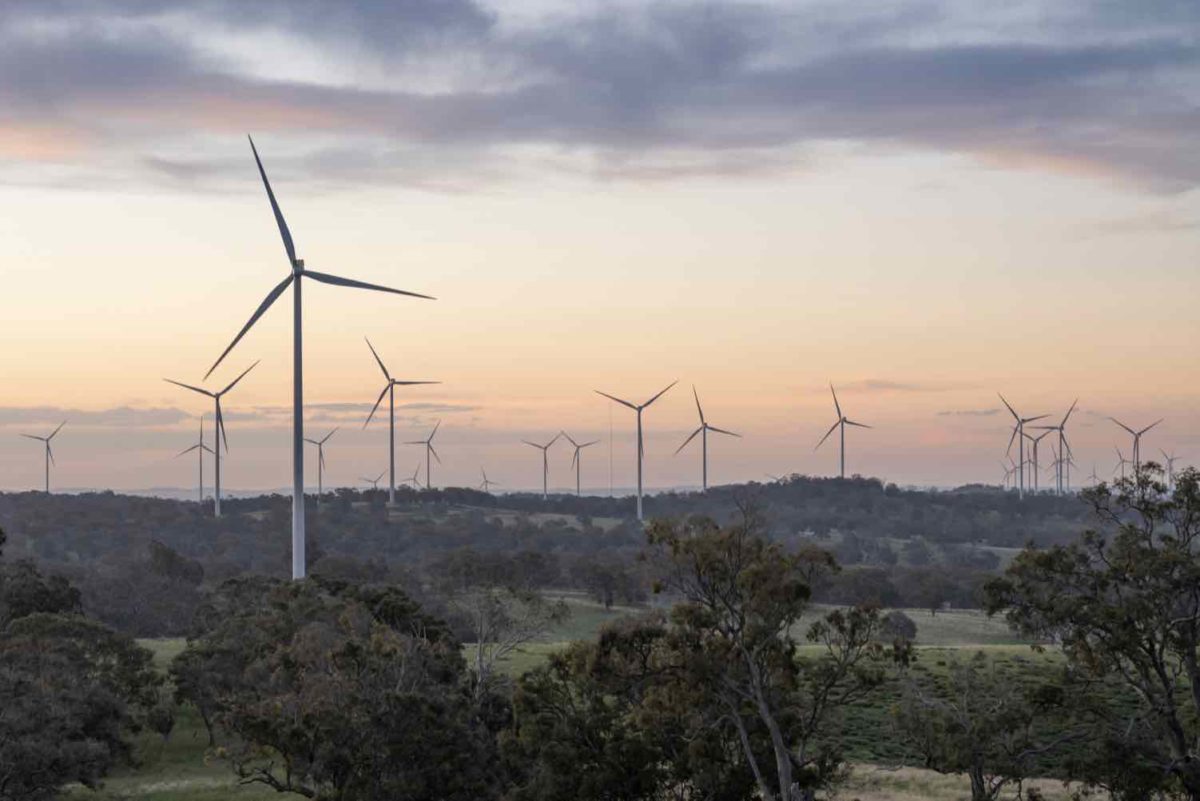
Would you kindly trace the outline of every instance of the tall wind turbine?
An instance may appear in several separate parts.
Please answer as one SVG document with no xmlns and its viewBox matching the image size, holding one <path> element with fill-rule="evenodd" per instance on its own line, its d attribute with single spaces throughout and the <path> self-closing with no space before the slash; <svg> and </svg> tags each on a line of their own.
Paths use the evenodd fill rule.
<svg viewBox="0 0 1200 801">
<path fill-rule="evenodd" d="M 44 442 L 45 460 L 45 493 L 50 494 L 50 467 L 52 463 L 55 463 L 50 442 L 65 425 L 65 419 L 50 435 L 43 437 L 35 435 L 22 434 L 23 437 Z"/>
<path fill-rule="evenodd" d="M 1065 427 L 1070 417 L 1077 405 L 1078 398 L 1072 404 L 1058 425 L 1054 426 L 1040 426 L 1034 427 L 1042 430 L 1058 432 L 1058 447 L 1059 459 L 1061 459 L 1061 454 L 1066 453 L 1068 457 L 1073 456 L 1065 432 Z M 1069 468 L 1072 463 L 1069 457 L 1066 461 L 1059 461 L 1059 468 L 1056 473 L 1057 491 L 1060 496 L 1065 491 L 1069 492 Z"/>
<path fill-rule="evenodd" d="M 324 445 L 337 431 L 339 427 L 335 427 L 323 438 L 316 440 L 309 438 L 305 438 L 306 442 L 317 446 L 318 452 L 318 486 L 317 503 L 319 509 L 323 492 L 323 472 L 325 468 Z"/>
<path fill-rule="evenodd" d="M 560 433 L 543 445 L 527 440 L 522 440 L 523 443 L 542 451 L 543 459 L 543 498 L 545 501 L 548 497 L 548 449 L 563 435 Z"/>
<path fill-rule="evenodd" d="M 164 381 L 200 394 L 213 398 L 215 407 L 214 454 L 214 517 L 221 517 L 221 475 L 220 471 L 221 463 L 221 443 L 224 442 L 227 454 L 228 448 L 227 436 L 222 412 L 221 401 L 222 396 L 231 391 L 260 361 L 256 361 L 222 390 L 214 392 L 198 387 L 170 379 L 164 379 Z"/>
<path fill-rule="evenodd" d="M 1023 431 L 1022 436 L 1030 441 L 1032 450 L 1031 461 L 1030 459 L 1033 475 L 1033 491 L 1035 494 L 1039 492 L 1039 449 L 1040 441 L 1050 434 L 1052 431 L 1044 431 L 1036 436 L 1031 435 Z"/>
<path fill-rule="evenodd" d="M 378 485 L 387 471 L 385 468 L 376 478 L 364 477 L 359 477 L 363 482 L 372 484 L 373 491 L 378 491 Z"/>
<path fill-rule="evenodd" d="M 203 497 L 204 481 L 203 476 L 204 462 L 203 458 L 204 452 L 213 453 L 215 452 L 204 443 L 204 419 L 201 415 L 200 426 L 199 439 L 197 443 L 177 454 L 177 458 L 193 451 L 198 451 L 198 502 L 203 503 Z"/>
<path fill-rule="evenodd" d="M 715 426 L 710 426 L 704 418 L 704 410 L 700 405 L 700 396 L 696 391 L 696 385 L 692 383 L 692 395 L 696 400 L 696 413 L 700 415 L 700 425 L 675 451 L 677 456 L 699 433 L 700 437 L 700 472 L 701 488 L 707 490 L 708 486 L 708 432 L 711 431 L 716 434 L 723 434 L 741 439 L 742 434 L 737 434 Z"/>
<path fill-rule="evenodd" d="M 252 151 L 282 239 L 289 265 L 289 275 L 273 288 L 255 311 L 249 320 L 209 370 L 210 375 L 246 333 L 290 285 L 293 290 L 293 503 L 292 526 L 292 579 L 304 578 L 306 570 L 305 549 L 303 415 L 302 294 L 302 279 L 306 278 L 329 284 L 384 292 L 427 299 L 433 299 L 428 296 L 381 286 L 305 269 L 304 260 L 297 258 L 293 240 L 251 139 Z"/>
<path fill-rule="evenodd" d="M 870 428 L 872 426 L 850 420 L 843 414 L 834 389 L 830 383 L 831 391 L 837 415 L 836 421 L 818 443 L 814 449 L 815 452 L 829 437 L 835 429 L 840 429 L 840 478 L 845 479 L 845 426 L 849 425 L 857 427 Z"/>
<path fill-rule="evenodd" d="M 424 440 L 412 441 L 404 443 L 410 445 L 421 445 L 425 446 L 426 452 L 426 477 L 425 488 L 432 490 L 431 475 L 431 458 L 436 460 L 441 464 L 440 458 L 436 452 L 432 444 L 433 439 L 440 425 L 440 420 L 438 420 L 428 438 Z"/>
<path fill-rule="evenodd" d="M 1139 430 L 1135 430 L 1113 417 L 1109 417 L 1110 420 L 1129 433 L 1133 437 L 1132 456 L 1132 464 L 1136 473 L 1140 467 L 1140 440 L 1143 435 L 1163 421 L 1161 418 L 1155 422 L 1148 426 Z"/>
<path fill-rule="evenodd" d="M 642 412 L 677 383 L 676 380 L 640 406 L 600 391 L 594 390 L 599 394 L 611 400 L 627 407 L 635 411 L 637 418 L 637 517 L 639 521 L 643 520 L 643 473 L 644 451 Z"/>
<path fill-rule="evenodd" d="M 1024 470 L 1026 462 L 1024 454 L 1024 425 L 1044 418 L 1048 415 L 1042 415 L 1024 418 L 1020 417 L 1002 395 L 998 393 L 1000 398 L 1013 417 L 1015 422 L 1006 453 L 1010 454 L 1013 441 L 1018 439 L 1019 451 L 1018 465 L 1019 489 L 1019 498 L 1023 498 L 1025 489 L 1025 474 Z"/>
<path fill-rule="evenodd" d="M 572 465 L 576 473 L 577 497 L 581 497 L 581 453 L 584 448 L 597 444 L 600 440 L 595 440 L 582 443 L 576 442 L 570 435 L 563 431 L 560 435 L 565 437 L 571 443 L 574 448 L 574 452 L 572 460 Z"/>
<path fill-rule="evenodd" d="M 499 486 L 499 483 L 494 481 L 489 480 L 485 469 L 481 467 L 481 472 L 482 480 L 479 487 L 483 492 L 491 494 L 490 486 L 494 485 Z"/>
<path fill-rule="evenodd" d="M 389 498 L 388 503 L 394 505 L 395 501 L 395 448 L 394 392 L 395 386 L 408 386 L 415 385 L 436 384 L 441 382 L 429 381 L 399 380 L 392 378 L 389 372 L 368 339 L 367 344 L 385 377 L 386 383 L 368 417 L 364 424 L 364 430 L 370 422 L 383 399 L 385 393 L 389 400 Z"/>
</svg>

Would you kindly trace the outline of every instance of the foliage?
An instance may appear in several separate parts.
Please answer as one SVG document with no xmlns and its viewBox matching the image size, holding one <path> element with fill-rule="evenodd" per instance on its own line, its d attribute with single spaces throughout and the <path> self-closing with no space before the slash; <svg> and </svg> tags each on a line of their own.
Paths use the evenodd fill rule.
<svg viewBox="0 0 1200 801">
<path fill-rule="evenodd" d="M 72 613 L 80 611 L 80 592 L 64 578 L 56 575 L 45 576 L 29 561 L 24 560 L 13 563 L 0 563 L 0 630 L 12 621 L 38 612 L 51 613 Z"/>
<path fill-rule="evenodd" d="M 1144 770 L 1124 759 L 1116 762 L 1085 762 L 1082 777 L 1130 796 L 1154 790 L 1178 790 L 1193 799 L 1200 798 L 1200 599 L 1200 474 L 1191 469 L 1179 473 L 1173 492 L 1167 493 L 1159 467 L 1150 463 L 1112 487 L 1103 484 L 1085 493 L 1101 524 L 1099 529 L 1086 531 L 1075 544 L 1044 549 L 1028 548 L 988 590 L 989 609 L 1005 612 L 1011 624 L 1026 633 L 1058 640 L 1072 666 L 1086 676 L 1123 682 L 1140 700 L 1133 708 L 1097 709 L 1093 736 L 1098 752 L 1133 754 Z M 1148 787 L 1144 782 L 1156 774 L 1158 781 Z"/>
<path fill-rule="evenodd" d="M 917 638 L 918 626 L 909 615 L 900 610 L 894 610 L 884 614 L 880 622 L 879 632 L 883 640 L 914 642 Z"/>
</svg>

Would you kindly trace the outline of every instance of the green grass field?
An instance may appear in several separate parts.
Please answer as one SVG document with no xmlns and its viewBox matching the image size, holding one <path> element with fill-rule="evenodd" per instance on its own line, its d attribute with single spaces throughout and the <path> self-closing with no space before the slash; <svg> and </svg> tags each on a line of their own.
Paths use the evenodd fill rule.
<svg viewBox="0 0 1200 801">
<path fill-rule="evenodd" d="M 207 739 L 202 723 L 192 709 L 178 709 L 176 728 L 166 742 L 153 735 L 142 736 L 137 743 L 138 768 L 124 770 L 109 778 L 97 794 L 79 787 L 68 794 L 72 801 L 132 799 L 143 801 L 215 801 L 228 798 L 249 801 L 280 798 L 277 793 L 261 786 L 239 786 L 225 762 L 207 756 Z M 906 757 L 890 729 L 888 709 L 899 696 L 899 683 L 889 683 L 871 701 L 845 710 L 843 724 L 848 756 L 857 764 L 849 786 L 841 796 L 869 801 L 931 799 L 938 801 L 963 797 L 961 780 L 901 766 Z M 926 611 L 908 610 L 919 626 L 917 670 L 944 671 L 948 660 L 981 650 L 994 659 L 1052 662 L 1060 657 L 1052 653 L 1036 655 L 1025 645 L 1018 644 L 1001 622 L 975 612 L 940 612 L 933 618 Z M 578 594 L 563 596 L 573 614 L 543 642 L 526 645 L 502 666 L 507 675 L 517 676 L 542 663 L 548 654 L 574 640 L 592 638 L 604 623 L 641 610 L 625 607 L 607 609 Z M 156 663 L 163 671 L 186 644 L 179 639 L 141 641 L 154 652 Z M 1047 782 L 1048 798 L 1065 798 L 1060 785 Z"/>
</svg>

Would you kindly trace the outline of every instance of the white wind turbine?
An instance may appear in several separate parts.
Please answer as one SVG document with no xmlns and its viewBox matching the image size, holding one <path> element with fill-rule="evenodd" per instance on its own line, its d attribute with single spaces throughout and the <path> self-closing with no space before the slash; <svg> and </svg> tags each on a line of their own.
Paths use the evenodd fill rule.
<svg viewBox="0 0 1200 801">
<path fill-rule="evenodd" d="M 1032 449 L 1032 453 L 1030 462 L 1032 467 L 1033 475 L 1033 491 L 1035 494 L 1039 492 L 1039 449 L 1040 441 L 1050 434 L 1052 431 L 1043 431 L 1040 435 L 1034 436 L 1022 431 L 1022 436 L 1030 441 Z"/>
<path fill-rule="evenodd" d="M 643 410 L 648 407 L 675 385 L 677 381 L 673 382 L 641 405 L 636 405 L 627 401 L 597 390 L 595 392 L 636 412 L 637 422 L 637 516 L 639 521 L 643 520 L 643 475 L 644 447 L 642 417 Z"/>
<path fill-rule="evenodd" d="M 542 451 L 543 459 L 543 500 L 548 499 L 548 449 L 563 435 L 560 433 L 543 445 L 527 440 L 522 440 L 523 443 Z"/>
<path fill-rule="evenodd" d="M 360 477 L 361 481 L 372 484 L 373 491 L 378 491 L 378 485 L 387 471 L 385 468 L 376 478 L 364 477 Z"/>
<path fill-rule="evenodd" d="M 1003 487 L 1007 489 L 1010 482 L 1017 470 L 1015 463 L 1010 459 L 1008 466 L 1001 459 L 1000 463 L 1004 472 L 1003 475 Z"/>
<path fill-rule="evenodd" d="M 256 361 L 222 390 L 215 392 L 170 379 L 163 379 L 164 381 L 214 399 L 215 414 L 214 447 L 212 451 L 214 455 L 214 517 L 221 517 L 221 443 L 224 442 L 226 454 L 228 451 L 228 444 L 221 403 L 221 398 L 235 387 L 260 361 Z"/>
<path fill-rule="evenodd" d="M 1140 467 L 1140 442 L 1142 436 L 1165 420 L 1160 418 L 1160 419 L 1148 426 L 1139 430 L 1135 430 L 1110 415 L 1109 419 L 1117 425 L 1129 433 L 1133 437 L 1132 454 L 1132 465 L 1136 474 Z"/>
<path fill-rule="evenodd" d="M 203 474 L 204 464 L 203 455 L 206 451 L 211 454 L 215 452 L 205 444 L 203 431 L 204 427 L 204 419 L 201 415 L 200 422 L 200 426 L 199 439 L 197 443 L 177 454 L 176 458 L 180 457 L 193 451 L 198 451 L 198 502 L 203 503 L 203 493 L 204 485 Z"/>
<path fill-rule="evenodd" d="M 23 434 L 21 436 L 31 439 L 43 442 L 45 455 L 45 493 L 50 494 L 50 467 L 52 463 L 56 464 L 54 458 L 51 445 L 51 441 L 65 425 L 67 421 L 64 420 L 50 435 L 43 437 L 35 435 Z"/>
<path fill-rule="evenodd" d="M 324 445 L 336 432 L 339 428 L 335 427 L 324 437 L 318 440 L 305 437 L 305 441 L 316 446 L 318 450 L 318 486 L 317 503 L 319 509 L 323 492 L 323 473 L 325 468 Z"/>
<path fill-rule="evenodd" d="M 843 414 L 832 384 L 830 384 L 831 391 L 838 419 L 831 427 L 814 448 L 814 453 L 828 439 L 835 429 L 840 429 L 840 470 L 839 477 L 845 479 L 845 426 L 849 425 L 857 427 L 870 428 L 872 426 L 850 420 Z"/>
<path fill-rule="evenodd" d="M 407 484 L 411 484 L 415 490 L 421 490 L 421 485 L 419 475 L 421 466 L 419 462 L 414 470 L 414 474 L 409 478 L 404 479 L 402 483 Z"/>
<path fill-rule="evenodd" d="M 1114 468 L 1113 472 L 1114 476 L 1119 470 L 1121 479 L 1124 480 L 1126 476 L 1125 471 L 1125 465 L 1133 465 L 1133 462 L 1126 458 L 1118 447 L 1114 446 L 1114 448 L 1118 456 L 1118 460 L 1117 464 Z"/>
<path fill-rule="evenodd" d="M 564 436 L 571 444 L 574 448 L 574 451 L 571 466 L 575 469 L 576 475 L 577 497 L 581 497 L 581 453 L 584 448 L 597 444 L 600 440 L 595 440 L 582 443 L 578 443 L 568 434 L 563 430 L 560 436 Z"/>
<path fill-rule="evenodd" d="M 412 445 L 421 445 L 425 446 L 426 452 L 426 477 L 425 488 L 432 491 L 431 474 L 431 459 L 436 459 L 441 465 L 441 460 L 432 444 L 433 439 L 440 425 L 440 420 L 438 420 L 428 438 L 424 440 L 413 441 L 409 441 L 403 444 Z"/>
<path fill-rule="evenodd" d="M 498 482 L 489 480 L 487 475 L 485 469 L 481 467 L 481 472 L 482 480 L 478 488 L 487 494 L 491 492 L 490 487 L 493 485 L 500 486 Z"/>
<path fill-rule="evenodd" d="M 1078 398 L 1071 405 L 1064 417 L 1057 426 L 1040 426 L 1034 427 L 1039 429 L 1058 432 L 1058 454 L 1066 453 L 1069 457 L 1073 455 L 1065 433 L 1065 427 L 1070 417 L 1077 405 Z M 1056 477 L 1058 494 L 1062 494 L 1064 490 L 1069 492 L 1069 469 L 1073 462 L 1069 459 L 1060 462 Z"/>
<path fill-rule="evenodd" d="M 1165 450 L 1159 449 L 1164 458 L 1164 464 L 1166 468 L 1168 481 L 1167 486 L 1169 491 L 1174 489 L 1175 463 L 1181 458 L 1176 455 L 1168 454 Z"/>
<path fill-rule="evenodd" d="M 707 490 L 708 483 L 707 458 L 708 451 L 707 440 L 708 431 L 740 438 L 740 434 L 712 426 L 706 422 L 695 386 L 693 384 L 693 391 L 700 422 L 700 426 L 682 443 L 676 451 L 676 455 L 682 451 L 697 435 L 701 435 L 702 447 L 702 489 Z"/>
<path fill-rule="evenodd" d="M 1020 417 L 1002 395 L 998 393 L 1000 398 L 1015 420 L 1014 428 L 1006 452 L 1010 456 L 1013 440 L 1019 440 L 1018 474 L 1019 478 L 1019 498 L 1023 498 L 1025 489 L 1025 474 L 1024 469 L 1027 461 L 1024 455 L 1024 428 L 1025 424 L 1042 419 L 1048 415 L 1042 415 L 1025 418 Z"/>
<path fill-rule="evenodd" d="M 394 390 L 396 386 L 405 386 L 435 384 L 441 383 L 434 381 L 412 380 L 398 380 L 391 377 L 389 372 L 368 339 L 367 344 L 385 377 L 386 383 L 368 417 L 364 424 L 364 430 L 370 422 L 386 394 L 389 401 L 389 504 L 395 504 L 395 447 Z"/>
<path fill-rule="evenodd" d="M 304 278 L 339 286 L 371 290 L 427 299 L 433 299 L 428 296 L 367 283 L 306 269 L 302 259 L 297 258 L 293 240 L 251 139 L 252 151 L 281 236 L 289 264 L 289 275 L 271 290 L 245 325 L 209 370 L 209 375 L 215 369 L 246 333 L 289 286 L 293 289 L 293 510 L 292 519 L 292 579 L 304 578 L 306 571 L 305 547 L 303 417 L 302 283 Z"/>
</svg>

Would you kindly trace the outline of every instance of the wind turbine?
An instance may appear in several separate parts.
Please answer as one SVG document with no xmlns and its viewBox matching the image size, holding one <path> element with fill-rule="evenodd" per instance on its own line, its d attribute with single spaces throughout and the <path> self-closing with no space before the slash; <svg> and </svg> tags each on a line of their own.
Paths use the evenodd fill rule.
<svg viewBox="0 0 1200 801">
<path fill-rule="evenodd" d="M 1160 453 L 1162 453 L 1167 471 L 1168 485 L 1168 491 L 1173 490 L 1174 486 L 1174 475 L 1175 471 L 1174 466 L 1179 459 L 1178 455 L 1169 454 L 1164 450 L 1160 449 Z"/>
<path fill-rule="evenodd" d="M 1134 464 L 1131 461 L 1125 458 L 1119 447 L 1113 446 L 1118 456 L 1118 462 L 1113 471 L 1115 475 L 1119 469 L 1121 478 L 1123 481 L 1125 478 L 1125 466 Z"/>
<path fill-rule="evenodd" d="M 45 493 L 50 494 L 50 464 L 55 463 L 50 442 L 63 427 L 67 421 L 64 420 L 50 435 L 44 437 L 26 434 L 20 436 L 40 441 L 44 443 L 45 457 Z"/>
<path fill-rule="evenodd" d="M 834 431 L 840 427 L 840 478 L 845 479 L 845 425 L 867 428 L 872 426 L 850 420 L 843 415 L 833 385 L 829 384 L 832 394 L 838 419 L 822 438 L 814 449 L 814 453 Z"/>
<path fill-rule="evenodd" d="M 1096 465 L 1097 464 L 1093 463 L 1093 468 L 1091 474 L 1089 478 L 1093 485 L 1097 485 L 1101 483 L 1102 479 L 1097 475 L 1096 470 Z"/>
<path fill-rule="evenodd" d="M 1031 463 L 1033 474 L 1033 491 L 1035 494 L 1039 492 L 1039 449 L 1040 441 L 1050 434 L 1052 431 L 1044 431 L 1040 434 L 1036 436 L 1031 435 L 1022 431 L 1022 436 L 1030 441 L 1032 445 L 1032 452 Z"/>
<path fill-rule="evenodd" d="M 548 497 L 548 449 L 563 435 L 560 433 L 543 445 L 527 440 L 522 440 L 523 443 L 541 450 L 543 455 L 543 498 L 545 501 Z"/>
<path fill-rule="evenodd" d="M 431 458 L 436 459 L 441 464 L 440 458 L 433 447 L 432 441 L 440 425 L 439 419 L 428 438 L 424 440 L 412 441 L 404 443 L 410 445 L 424 445 L 426 449 L 426 477 L 425 488 L 432 490 L 431 475 Z"/>
<path fill-rule="evenodd" d="M 419 474 L 421 466 L 419 462 L 414 471 L 414 473 L 411 478 L 404 479 L 403 483 L 407 484 L 411 483 L 416 490 L 420 490 L 421 486 L 419 478 Z"/>
<path fill-rule="evenodd" d="M 364 477 L 360 477 L 360 480 L 372 484 L 373 491 L 378 491 L 378 485 L 387 471 L 385 468 L 376 478 Z"/>
<path fill-rule="evenodd" d="M 198 387 L 170 379 L 162 379 L 169 383 L 212 398 L 215 406 L 214 455 L 214 517 L 221 517 L 221 475 L 220 471 L 221 463 L 220 453 L 222 440 L 228 453 L 227 436 L 221 406 L 221 398 L 235 387 L 260 361 L 256 361 L 222 390 L 214 392 Z"/>
<path fill-rule="evenodd" d="M 1019 469 L 1018 473 L 1019 479 L 1019 498 L 1024 498 L 1025 484 L 1024 469 L 1026 462 L 1024 454 L 1024 425 L 1044 418 L 1048 415 L 1042 415 L 1025 418 L 1020 417 L 1002 395 L 998 393 L 1000 398 L 1015 420 L 1015 424 L 1006 453 L 1011 455 L 1011 447 L 1014 440 L 1019 440 Z"/>
<path fill-rule="evenodd" d="M 739 434 L 709 425 L 705 419 L 695 386 L 693 384 L 693 391 L 701 425 L 679 446 L 675 453 L 680 453 L 697 435 L 701 435 L 702 445 L 702 489 L 707 491 L 707 437 L 709 431 L 740 438 Z"/>
<path fill-rule="evenodd" d="M 1077 406 L 1078 398 L 1071 405 L 1064 417 L 1057 426 L 1039 426 L 1035 428 L 1058 432 L 1058 451 L 1060 455 L 1065 452 L 1070 457 L 1072 453 L 1065 434 L 1065 427 L 1069 418 Z M 1058 494 L 1063 494 L 1064 490 L 1069 492 L 1069 468 L 1071 464 L 1070 458 L 1064 462 L 1060 462 L 1056 477 Z"/>
<path fill-rule="evenodd" d="M 600 440 L 595 440 L 582 443 L 577 442 L 564 431 L 562 431 L 560 436 L 564 436 L 571 443 L 574 448 L 574 452 L 572 460 L 572 465 L 575 469 L 576 475 L 577 493 L 577 497 L 581 496 L 581 453 L 584 448 L 597 444 Z"/>
<path fill-rule="evenodd" d="M 1110 415 L 1109 419 L 1126 431 L 1133 437 L 1132 463 L 1135 473 L 1140 469 L 1140 441 L 1142 436 L 1150 430 L 1165 420 L 1160 418 L 1160 419 L 1148 426 L 1139 430 L 1135 430 Z"/>
<path fill-rule="evenodd" d="M 251 139 L 252 151 L 281 236 L 288 260 L 290 273 L 272 289 L 237 335 L 209 370 L 210 375 L 246 333 L 290 285 L 293 289 L 293 498 L 292 531 L 292 579 L 304 578 L 306 570 L 305 547 L 303 417 L 302 281 L 306 278 L 329 284 L 384 292 L 427 299 L 433 299 L 428 296 L 381 286 L 305 269 L 304 260 L 297 258 L 293 240 Z"/>
<path fill-rule="evenodd" d="M 203 504 L 203 490 L 204 486 L 203 477 L 203 452 L 214 453 L 212 449 L 204 443 L 204 437 L 203 433 L 204 423 L 204 419 L 201 415 L 200 426 L 199 439 L 197 443 L 177 454 L 177 458 L 193 451 L 198 451 L 198 501 Z"/>
<path fill-rule="evenodd" d="M 611 400 L 627 407 L 635 411 L 637 418 L 637 517 L 639 521 L 643 520 L 643 472 L 644 448 L 642 418 L 642 412 L 677 383 L 677 380 L 673 382 L 640 406 L 627 401 L 597 390 L 595 392 Z"/>
<path fill-rule="evenodd" d="M 389 372 L 368 339 L 367 344 L 384 375 L 387 382 L 364 424 L 364 430 L 370 422 L 383 399 L 384 395 L 388 396 L 389 404 L 389 504 L 395 505 L 395 459 L 394 390 L 396 386 L 405 386 L 431 384 L 436 384 L 441 382 L 426 381 L 399 380 L 392 378 Z"/>
<path fill-rule="evenodd" d="M 323 438 L 319 440 L 315 440 L 310 438 L 305 438 L 306 442 L 316 445 L 318 449 L 318 485 L 317 504 L 319 509 L 321 503 L 321 498 L 323 494 L 323 472 L 325 468 L 325 462 L 323 449 L 324 445 L 337 431 L 339 427 L 336 427 Z"/>
<path fill-rule="evenodd" d="M 1008 466 L 1000 459 L 1000 463 L 1004 471 L 1003 478 L 1003 487 L 1007 490 L 1009 483 L 1017 469 L 1016 465 L 1011 460 Z"/>
<path fill-rule="evenodd" d="M 479 487 L 483 492 L 491 494 L 490 486 L 494 485 L 499 486 L 499 483 L 488 479 L 485 469 L 481 467 L 481 472 L 482 480 Z"/>
</svg>

